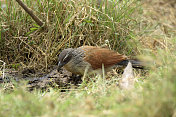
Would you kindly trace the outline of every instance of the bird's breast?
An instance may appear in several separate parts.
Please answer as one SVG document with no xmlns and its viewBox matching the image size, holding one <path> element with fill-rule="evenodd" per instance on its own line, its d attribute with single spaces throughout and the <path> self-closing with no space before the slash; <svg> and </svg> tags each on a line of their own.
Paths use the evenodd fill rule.
<svg viewBox="0 0 176 117">
<path fill-rule="evenodd" d="M 75 59 L 72 60 L 65 65 L 64 64 L 64 68 L 74 74 L 84 75 L 85 70 L 87 67 L 88 71 L 89 71 L 93 70 L 92 69 L 91 65 L 88 63 L 84 61 L 79 61 L 78 63 L 78 60 L 73 60 Z"/>
</svg>

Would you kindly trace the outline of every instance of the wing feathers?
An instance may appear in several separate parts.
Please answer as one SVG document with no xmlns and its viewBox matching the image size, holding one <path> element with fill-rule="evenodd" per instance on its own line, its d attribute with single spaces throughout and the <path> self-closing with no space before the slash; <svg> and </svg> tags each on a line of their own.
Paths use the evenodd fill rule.
<svg viewBox="0 0 176 117">
<path fill-rule="evenodd" d="M 95 69 L 102 68 L 102 64 L 104 64 L 105 69 L 106 68 L 116 64 L 119 62 L 123 61 L 123 60 L 127 59 L 127 57 L 123 55 L 120 54 L 108 49 L 104 48 L 89 46 L 82 46 L 81 49 L 85 52 L 85 56 L 84 60 L 85 60 L 91 64 L 93 69 Z"/>
</svg>

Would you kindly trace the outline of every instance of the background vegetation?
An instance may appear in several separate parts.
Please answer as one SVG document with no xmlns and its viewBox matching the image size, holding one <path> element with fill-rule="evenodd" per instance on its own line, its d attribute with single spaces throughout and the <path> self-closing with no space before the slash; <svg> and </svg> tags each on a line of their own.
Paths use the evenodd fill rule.
<svg viewBox="0 0 176 117">
<path fill-rule="evenodd" d="M 120 51 L 122 53 L 128 53 L 129 56 L 132 53 L 136 53 L 136 49 L 132 48 L 130 43 L 126 43 L 129 41 L 133 42 L 133 37 L 135 34 L 134 30 L 138 30 L 136 16 L 133 14 L 136 9 L 140 10 L 139 6 L 140 2 L 136 1 L 132 1 L 114 2 L 112 1 L 107 3 L 102 1 L 102 3 L 98 3 L 98 1 L 73 1 L 67 0 L 55 1 L 28 1 L 28 0 L 24 2 L 34 10 L 37 16 L 44 21 L 48 29 L 41 29 L 31 18 L 18 4 L 16 1 L 9 1 L 6 11 L 2 10 L 1 15 L 2 28 L 1 55 L 1 59 L 5 60 L 6 63 L 26 67 L 34 67 L 37 69 L 43 70 L 47 69 L 48 65 L 55 64 L 60 50 L 65 48 L 72 47 L 77 47 L 83 45 L 97 45 L 101 46 L 105 44 L 112 49 Z"/>
<path fill-rule="evenodd" d="M 176 23 L 175 21 L 176 17 L 175 13 L 176 4 L 175 0 L 141 0 L 112 0 L 100 2 L 93 0 L 85 1 L 87 0 L 38 0 L 34 1 L 28 0 L 24 0 L 24 3 L 33 10 L 40 19 L 45 22 L 47 28 L 43 29 L 36 25 L 35 23 L 14 0 L 10 1 L 6 0 L 7 7 L 0 9 L 1 34 L 0 41 L 0 60 L 5 61 L 8 66 L 19 70 L 26 67 L 31 67 L 44 72 L 52 65 L 57 64 L 57 56 L 62 49 L 70 47 L 77 47 L 83 45 L 91 45 L 109 47 L 109 48 L 132 57 L 140 54 L 140 58 L 150 62 L 154 62 L 146 75 L 136 72 L 136 81 L 135 88 L 130 91 L 123 91 L 119 89 L 116 82 L 118 79 L 116 75 L 112 75 L 110 80 L 103 81 L 102 78 L 97 77 L 96 82 L 90 82 L 86 84 L 82 84 L 79 88 L 64 93 L 57 89 L 50 89 L 50 92 L 45 92 L 35 91 L 31 93 L 25 90 L 23 86 L 14 87 L 14 91 L 10 93 L 5 93 L 3 89 L 4 85 L 2 84 L 0 94 L 0 116 L 6 117 L 7 116 L 124 116 L 137 117 L 135 116 L 167 117 L 176 117 L 176 81 L 175 77 L 176 65 L 175 67 L 176 59 Z"/>
</svg>

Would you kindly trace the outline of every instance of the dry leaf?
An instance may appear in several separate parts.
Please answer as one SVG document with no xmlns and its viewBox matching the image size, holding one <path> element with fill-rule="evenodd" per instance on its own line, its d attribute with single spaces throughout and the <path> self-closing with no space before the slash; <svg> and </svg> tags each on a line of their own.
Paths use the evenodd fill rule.
<svg viewBox="0 0 176 117">
<path fill-rule="evenodd" d="M 124 72 L 122 76 L 122 78 L 119 82 L 119 85 L 121 89 L 124 89 L 128 90 L 133 88 L 134 87 L 134 83 L 135 81 L 132 65 L 130 61 L 127 66 L 124 70 Z"/>
</svg>

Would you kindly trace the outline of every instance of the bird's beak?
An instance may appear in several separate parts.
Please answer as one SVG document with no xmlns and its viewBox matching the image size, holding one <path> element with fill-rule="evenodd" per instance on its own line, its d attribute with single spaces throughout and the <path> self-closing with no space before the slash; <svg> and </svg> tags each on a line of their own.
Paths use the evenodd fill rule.
<svg viewBox="0 0 176 117">
<path fill-rule="evenodd" d="M 57 69 L 59 73 L 60 69 L 64 66 L 59 60 L 58 65 L 58 69 Z"/>
</svg>

